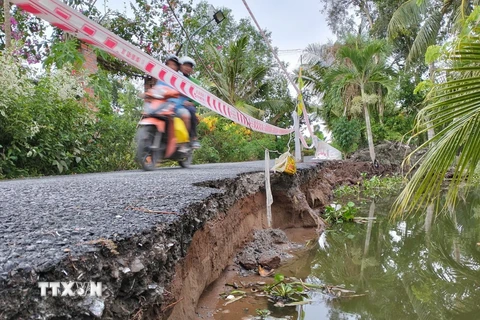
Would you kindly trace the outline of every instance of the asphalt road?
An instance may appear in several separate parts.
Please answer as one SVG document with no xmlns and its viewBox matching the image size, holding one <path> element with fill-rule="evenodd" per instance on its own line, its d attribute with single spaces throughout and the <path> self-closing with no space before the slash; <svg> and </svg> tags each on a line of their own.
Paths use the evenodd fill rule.
<svg viewBox="0 0 480 320">
<path fill-rule="evenodd" d="M 204 187 L 193 186 L 194 183 L 235 177 L 240 173 L 264 171 L 265 161 L 199 165 L 185 169 L 178 167 L 160 168 L 152 172 L 134 171 L 49 177 L 41 178 L 0 181 L 0 260 L 0 278 L 6 279 L 10 270 L 50 265 L 63 258 L 65 254 L 64 250 L 82 242 L 114 235 L 123 238 L 150 228 L 159 223 L 167 223 L 179 217 L 174 214 L 153 214 L 131 208 L 143 208 L 155 211 L 180 212 L 182 208 L 223 190 Z M 307 159 L 297 167 L 308 167 L 314 162 Z M 270 168 L 274 165 L 271 159 Z"/>
</svg>

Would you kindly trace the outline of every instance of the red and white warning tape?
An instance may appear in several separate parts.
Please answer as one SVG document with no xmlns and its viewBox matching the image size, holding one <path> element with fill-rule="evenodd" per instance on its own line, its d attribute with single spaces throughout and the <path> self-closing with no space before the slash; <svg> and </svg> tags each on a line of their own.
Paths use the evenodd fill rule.
<svg viewBox="0 0 480 320">
<path fill-rule="evenodd" d="M 26 11 L 49 22 L 54 26 L 74 35 L 81 40 L 105 51 L 148 74 L 155 78 L 163 80 L 185 95 L 213 111 L 239 124 L 259 132 L 276 135 L 283 135 L 291 133 L 294 129 L 285 129 L 277 127 L 242 113 L 235 108 L 166 66 L 145 53 L 141 50 L 106 29 L 97 23 L 89 19 L 76 10 L 57 0 L 9 0 L 14 4 Z"/>
</svg>

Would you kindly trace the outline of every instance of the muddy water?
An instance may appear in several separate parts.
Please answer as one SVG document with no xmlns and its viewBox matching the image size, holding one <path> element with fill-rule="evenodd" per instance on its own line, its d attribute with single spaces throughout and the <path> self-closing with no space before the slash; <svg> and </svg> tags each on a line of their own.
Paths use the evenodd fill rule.
<svg viewBox="0 0 480 320">
<path fill-rule="evenodd" d="M 227 284 L 235 284 L 246 287 L 252 284 L 259 284 L 253 287 L 253 290 L 262 288 L 263 283 L 272 283 L 273 279 L 272 277 L 265 278 L 255 274 L 242 272 L 237 266 L 231 266 L 226 268 L 221 277 L 215 282 L 207 288 L 200 298 L 197 309 L 197 315 L 198 319 L 222 320 L 233 319 L 242 319 L 247 318 L 251 315 L 256 315 L 255 309 L 268 309 L 269 305 L 267 297 L 261 296 L 261 292 L 253 292 L 251 287 L 237 289 L 248 292 L 247 296 L 236 302 L 225 305 L 228 302 L 218 297 L 223 293 L 234 289 Z M 317 234 L 315 229 L 293 228 L 284 230 L 289 240 L 292 242 L 302 245 L 302 249 L 290 250 L 286 250 L 293 256 L 281 269 L 289 267 L 293 270 L 293 274 L 298 274 L 300 269 L 305 269 L 301 273 L 307 276 L 310 269 L 307 267 L 311 258 L 307 259 L 316 251 L 307 248 L 312 248 L 316 242 L 316 238 Z M 293 310 L 282 310 L 289 312 L 295 311 Z"/>
<path fill-rule="evenodd" d="M 355 292 L 353 297 L 347 297 L 350 293 L 338 297 L 326 291 L 310 291 L 308 297 L 312 302 L 302 306 L 277 308 L 264 297 L 258 296 L 259 292 L 252 292 L 250 288 L 238 288 L 247 292 L 247 297 L 227 305 L 225 299 L 217 299 L 220 293 L 233 289 L 227 283 L 247 286 L 259 282 L 273 283 L 273 279 L 256 276 L 241 276 L 233 265 L 216 284 L 212 285 L 199 303 L 199 319 L 232 320 L 255 319 L 257 309 L 269 309 L 271 317 L 296 320 L 345 319 L 477 319 L 480 312 L 480 207 L 480 190 L 476 190 L 467 197 L 462 197 L 456 209 L 438 215 L 432 208 L 419 215 L 393 221 L 388 218 L 388 210 L 393 198 L 361 205 L 361 215 L 376 218 L 365 224 L 349 223 L 336 225 L 326 232 L 325 240 L 306 250 L 295 252 L 295 257 L 276 271 L 288 277 L 293 276 L 308 283 L 339 286 Z M 300 242 L 314 238 L 314 233 L 299 232 L 304 237 Z"/>
</svg>

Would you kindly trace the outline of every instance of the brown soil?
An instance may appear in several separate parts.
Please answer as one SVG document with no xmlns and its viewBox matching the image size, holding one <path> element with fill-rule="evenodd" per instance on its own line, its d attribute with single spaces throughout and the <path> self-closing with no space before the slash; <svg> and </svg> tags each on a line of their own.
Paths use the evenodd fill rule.
<svg viewBox="0 0 480 320">
<path fill-rule="evenodd" d="M 196 312 L 198 319 L 213 320 L 241 319 L 245 314 L 245 306 L 256 309 L 267 309 L 266 299 L 256 299 L 252 297 L 244 298 L 249 301 L 242 301 L 242 303 L 234 303 L 226 306 L 223 300 L 218 299 L 221 294 L 233 289 L 232 285 L 238 285 L 240 290 L 247 291 L 252 289 L 245 288 L 241 285 L 249 286 L 247 284 L 256 283 L 271 282 L 271 278 L 260 277 L 257 272 L 247 273 L 242 268 L 233 264 L 228 266 L 218 279 L 207 288 L 200 298 L 197 307 Z M 282 265 L 281 269 L 295 269 L 294 274 L 299 278 L 299 272 L 298 267 L 294 266 L 297 256 L 301 254 L 306 247 L 306 243 L 316 238 L 318 234 L 314 228 L 294 228 L 285 230 L 285 234 L 290 242 L 297 245 L 296 246 L 284 248 L 284 253 L 289 253 L 289 259 Z M 300 272 L 300 274 L 308 274 L 308 272 Z"/>
</svg>

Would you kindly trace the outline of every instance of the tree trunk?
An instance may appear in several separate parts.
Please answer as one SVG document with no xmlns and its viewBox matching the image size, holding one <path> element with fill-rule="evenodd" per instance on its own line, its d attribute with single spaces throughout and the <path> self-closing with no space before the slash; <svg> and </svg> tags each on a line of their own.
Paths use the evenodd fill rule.
<svg viewBox="0 0 480 320">
<path fill-rule="evenodd" d="M 368 21 L 370 31 L 373 27 L 373 21 L 372 16 L 369 9 L 367 1 L 363 0 L 354 0 L 350 3 L 359 7 L 361 11 L 363 11 Z"/>
<path fill-rule="evenodd" d="M 375 163 L 376 157 L 375 158 L 375 153 L 373 141 L 373 136 L 371 126 L 370 117 L 368 109 L 368 105 L 364 102 L 365 93 L 364 92 L 364 88 L 362 85 L 361 88 L 362 104 L 364 109 L 366 126 L 367 132 L 367 136 L 369 148 L 369 150 L 372 162 Z"/>
<path fill-rule="evenodd" d="M 3 6 L 4 12 L 4 17 L 5 23 L 4 21 L 5 33 L 5 49 L 8 50 L 11 46 L 11 31 L 10 12 L 10 2 L 6 0 L 4 0 Z"/>
<path fill-rule="evenodd" d="M 379 86 L 377 91 L 378 93 L 378 103 L 379 121 L 382 126 L 383 124 L 383 117 L 385 106 L 383 96 L 383 92 L 381 87 Z"/>
<path fill-rule="evenodd" d="M 430 80 L 433 82 L 431 83 L 435 83 L 434 74 L 435 70 L 435 66 L 433 62 L 429 64 L 429 72 Z M 427 135 L 429 140 L 431 140 L 435 135 L 435 133 L 433 128 L 430 124 L 428 127 Z M 428 117 L 427 121 L 431 120 Z"/>
<path fill-rule="evenodd" d="M 369 29 L 371 30 L 373 27 L 373 20 L 370 11 L 368 7 L 367 1 L 359 1 L 358 5 L 365 14 L 369 23 Z"/>
</svg>

